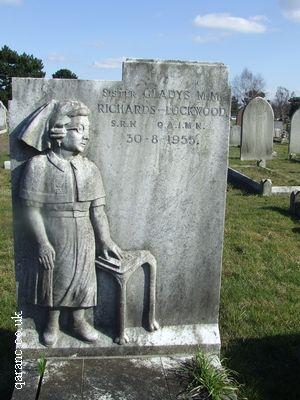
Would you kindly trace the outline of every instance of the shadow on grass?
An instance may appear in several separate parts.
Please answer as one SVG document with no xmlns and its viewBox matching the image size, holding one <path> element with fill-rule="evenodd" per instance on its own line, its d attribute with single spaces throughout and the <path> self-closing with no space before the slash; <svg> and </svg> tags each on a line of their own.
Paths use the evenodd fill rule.
<svg viewBox="0 0 300 400">
<path fill-rule="evenodd" d="M 252 387 L 260 395 L 259 399 L 268 400 L 300 400 L 300 387 L 299 383 L 300 369 L 300 334 L 298 335 L 288 335 L 268 337 L 260 339 L 251 339 L 231 341 L 222 354 L 228 359 L 227 363 L 229 368 L 238 372 L 240 380 L 244 380 L 246 387 Z M 253 399 L 258 399 L 254 395 Z"/>
<path fill-rule="evenodd" d="M 290 219 L 295 221 L 299 221 L 299 219 L 293 216 L 289 210 L 289 209 L 283 207 L 273 206 L 264 206 L 260 208 L 264 209 L 274 211 L 279 213 L 283 215 L 284 216 L 290 217 Z"/>
<path fill-rule="evenodd" d="M 0 379 L 1 399 L 6 400 L 12 399 L 11 398 L 14 387 L 14 376 L 15 340 L 15 336 L 14 332 L 2 329 L 0 329 Z"/>
</svg>

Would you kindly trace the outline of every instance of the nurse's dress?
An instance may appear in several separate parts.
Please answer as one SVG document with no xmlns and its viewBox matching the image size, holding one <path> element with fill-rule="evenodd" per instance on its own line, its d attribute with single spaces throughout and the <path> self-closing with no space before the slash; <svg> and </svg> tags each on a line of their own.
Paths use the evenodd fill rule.
<svg viewBox="0 0 300 400">
<path fill-rule="evenodd" d="M 27 206 L 40 208 L 41 213 L 48 239 L 56 253 L 53 270 L 47 270 L 41 265 L 33 265 L 27 272 L 28 301 L 42 306 L 59 307 L 91 307 L 96 305 L 97 293 L 95 263 L 95 241 L 94 232 L 90 218 L 90 208 L 105 205 L 105 194 L 100 171 L 93 162 L 79 155 L 67 160 L 58 157 L 52 150 L 45 154 L 34 157 L 28 161 L 22 179 L 19 195 Z"/>
</svg>

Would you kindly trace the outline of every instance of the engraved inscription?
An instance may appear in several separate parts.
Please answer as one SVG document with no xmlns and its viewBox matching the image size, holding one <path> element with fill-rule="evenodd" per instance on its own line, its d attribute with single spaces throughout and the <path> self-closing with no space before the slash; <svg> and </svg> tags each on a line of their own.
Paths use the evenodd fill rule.
<svg viewBox="0 0 300 400">
<path fill-rule="evenodd" d="M 117 127 L 132 128 L 136 128 L 136 121 L 130 120 L 129 121 L 125 120 L 111 120 L 111 127 Z"/>
<path fill-rule="evenodd" d="M 102 103 L 98 103 L 98 112 L 101 113 L 122 114 L 145 115 L 152 115 L 160 113 L 166 115 L 173 115 L 206 116 L 210 116 L 214 117 L 219 116 L 225 116 L 226 112 L 225 108 L 219 107 L 206 107 L 194 105 L 188 106 L 167 106 L 164 108 L 157 109 L 155 105 L 151 105 L 129 104 L 119 104 L 121 103 L 114 104 Z"/>
<path fill-rule="evenodd" d="M 220 91 L 208 90 L 203 87 L 201 89 L 200 81 L 197 81 L 194 88 L 162 88 L 145 86 L 141 85 L 134 88 L 114 87 L 113 89 L 105 88 L 102 90 L 97 105 L 98 113 L 111 115 L 110 126 L 114 129 L 125 128 L 128 133 L 125 140 L 129 144 L 150 143 L 148 144 L 166 143 L 170 145 L 195 145 L 199 144 L 199 135 L 211 126 L 210 120 L 217 118 L 228 117 L 228 112 L 223 106 L 223 97 Z M 152 135 L 144 135 L 144 117 L 153 125 Z"/>
<path fill-rule="evenodd" d="M 191 95 L 189 91 L 187 90 L 167 90 L 149 89 L 145 89 L 144 93 L 143 91 L 143 96 L 146 98 L 166 99 L 170 99 L 185 100 L 190 99 Z"/>
<path fill-rule="evenodd" d="M 165 143 L 169 145 L 199 145 L 200 141 L 199 134 L 195 135 L 173 135 L 169 134 L 165 136 L 160 137 L 157 135 L 152 135 L 148 137 L 144 137 L 143 135 L 139 134 L 127 134 L 127 137 L 126 142 L 130 144 L 150 143 L 151 144 Z"/>
</svg>

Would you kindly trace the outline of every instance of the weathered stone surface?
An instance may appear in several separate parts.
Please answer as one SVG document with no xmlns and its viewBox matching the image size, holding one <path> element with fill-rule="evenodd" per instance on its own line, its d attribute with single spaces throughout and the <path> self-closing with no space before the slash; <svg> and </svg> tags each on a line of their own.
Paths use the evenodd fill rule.
<svg viewBox="0 0 300 400">
<path fill-rule="evenodd" d="M 252 99 L 246 107 L 243 114 L 241 150 L 241 160 L 267 160 L 272 158 L 274 123 L 274 114 L 271 105 L 264 99 L 260 97 Z"/>
<path fill-rule="evenodd" d="M 92 344 L 85 343 L 61 331 L 55 347 L 47 349 L 47 355 L 54 357 L 72 357 L 95 356 L 115 356 L 122 355 L 126 356 L 141 355 L 161 355 L 181 353 L 187 353 L 196 351 L 199 346 L 205 351 L 218 353 L 220 346 L 220 340 L 218 324 L 197 324 L 195 325 L 185 325 L 169 326 L 163 327 L 157 331 L 150 333 L 141 327 L 127 328 L 125 332 L 128 338 L 128 342 L 125 346 L 120 346 L 112 341 L 115 334 L 114 330 L 103 329 L 103 327 L 99 326 L 99 338 L 96 343 Z M 23 354 L 29 357 L 38 357 L 45 348 L 39 341 L 39 336 L 35 329 L 25 329 L 23 335 L 23 340 L 22 344 Z"/>
<path fill-rule="evenodd" d="M 3 103 L 0 100 L 0 134 L 7 132 L 7 110 Z"/>
<path fill-rule="evenodd" d="M 300 153 L 300 109 L 298 109 L 293 115 L 292 117 L 291 124 L 290 136 L 289 141 L 289 153 L 292 154 L 296 154 Z"/>
<path fill-rule="evenodd" d="M 220 64 L 130 60 L 124 63 L 122 81 L 49 80 L 21 78 L 13 80 L 13 98 L 10 109 L 11 143 L 13 194 L 15 213 L 19 208 L 18 182 L 26 160 L 38 153 L 31 147 L 23 148 L 18 140 L 21 123 L 38 108 L 54 99 L 58 101 L 72 99 L 82 101 L 90 110 L 90 145 L 86 154 L 98 167 L 102 174 L 106 195 L 107 212 L 112 239 L 124 250 L 144 249 L 151 251 L 157 262 L 157 320 L 164 329 L 151 333 L 141 328 L 147 314 L 149 283 L 147 268 L 136 270 L 127 285 L 127 335 L 132 341 L 119 348 L 112 342 L 117 318 L 117 286 L 105 271 L 98 271 L 98 305 L 88 317 L 106 338 L 107 348 L 121 355 L 138 347 L 138 353 L 166 349 L 178 350 L 187 342 L 194 346 L 197 341 L 205 348 L 219 347 L 218 315 L 226 185 L 230 94 L 226 67 Z M 28 343 L 23 345 L 28 349 L 39 348 L 37 329 L 40 333 L 46 319 L 43 307 L 37 308 L 26 303 L 26 271 L 32 264 L 32 258 L 36 253 L 35 244 L 15 218 L 15 247 L 19 305 L 25 315 L 24 328 L 28 328 Z M 56 349 L 77 351 L 87 347 L 92 355 L 93 346 L 101 350 L 100 340 L 93 345 L 87 345 L 61 332 Z M 67 316 L 62 315 L 61 325 L 65 326 Z"/>
<path fill-rule="evenodd" d="M 37 391 L 39 386 L 40 376 L 38 372 L 38 367 L 37 360 L 31 359 L 33 360 L 23 360 L 22 367 L 22 382 L 24 383 L 19 383 L 18 388 L 15 388 L 11 400 L 31 400 L 36 398 Z"/>
<path fill-rule="evenodd" d="M 171 399 L 169 392 L 160 357 L 150 359 L 128 359 L 85 360 L 83 378 L 84 382 L 83 391 L 83 400 L 117 400 L 121 399 L 128 400 L 138 400 L 142 399 L 149 400 L 155 400 L 159 399 L 166 400 Z"/>
<path fill-rule="evenodd" d="M 39 400 L 82 400 L 83 376 L 83 359 L 77 360 L 65 360 L 61 361 L 57 360 L 48 360 L 42 382 L 39 398 Z M 92 374 L 96 374 L 95 370 Z"/>
<path fill-rule="evenodd" d="M 241 142 L 241 127 L 238 125 L 233 125 L 235 126 L 231 126 L 230 131 L 230 145 L 233 146 L 240 146 Z"/>
</svg>

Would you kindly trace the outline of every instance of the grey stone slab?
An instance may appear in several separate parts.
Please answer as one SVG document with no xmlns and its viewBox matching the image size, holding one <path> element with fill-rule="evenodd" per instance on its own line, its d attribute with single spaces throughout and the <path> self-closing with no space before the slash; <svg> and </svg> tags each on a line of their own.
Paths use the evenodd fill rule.
<svg viewBox="0 0 300 400">
<path fill-rule="evenodd" d="M 274 123 L 274 114 L 271 105 L 264 99 L 260 97 L 252 99 L 246 107 L 243 114 L 241 149 L 241 160 L 265 160 L 272 159 Z"/>
<path fill-rule="evenodd" d="M 46 369 L 44 374 L 40 393 L 39 400 L 77 400 L 82 399 L 82 386 L 83 364 L 83 360 L 79 359 L 80 360 L 47 360 Z"/>
<path fill-rule="evenodd" d="M 18 139 L 30 127 L 32 133 L 49 136 L 60 131 L 45 114 L 53 102 L 61 102 L 72 99 L 84 103 L 89 110 L 90 144 L 85 153 L 101 172 L 106 195 L 106 213 L 109 222 L 111 239 L 126 251 L 145 250 L 151 253 L 157 262 L 156 295 L 149 295 L 154 286 L 148 264 L 135 270 L 126 285 L 127 293 L 121 301 L 118 286 L 121 278 L 117 271 L 108 276 L 107 272 L 97 268 L 97 305 L 85 315 L 105 337 L 105 351 L 119 354 L 136 351 L 140 354 L 151 352 L 168 353 L 199 344 L 204 347 L 219 348 L 218 316 L 223 238 L 229 129 L 230 97 L 227 68 L 222 63 L 215 63 L 139 60 L 128 60 L 123 64 L 123 81 L 52 80 L 25 78 L 13 78 L 13 99 L 10 105 L 12 176 L 13 191 L 16 275 L 18 286 L 18 304 L 24 315 L 24 330 L 28 329 L 28 343 L 23 342 L 24 348 L 33 350 L 42 337 L 49 317 L 44 307 L 29 305 L 28 300 L 30 273 L 35 277 L 40 275 L 38 260 L 38 246 L 22 223 L 22 207 L 20 203 L 19 183 L 28 159 L 39 154 L 35 147 L 32 134 L 28 146 Z M 71 312 L 66 306 L 59 325 L 60 330 L 56 347 L 44 350 L 48 355 L 53 352 L 102 351 L 101 340 L 97 340 L 93 345 L 77 344 L 68 324 Z M 114 344 L 121 306 L 125 316 L 123 320 L 129 341 L 122 349 Z M 156 319 L 163 328 L 156 332 L 150 332 L 149 315 L 155 313 L 149 299 L 155 298 Z M 40 184 L 45 176 L 40 170 L 31 178 Z M 41 112 L 45 126 L 40 130 L 35 120 Z M 49 294 L 55 285 L 49 283 L 42 286 L 50 289 Z M 53 165 L 55 157 L 45 150 Z M 64 279 L 53 281 L 64 286 Z M 57 232 L 63 242 L 63 236 L 58 228 Z M 43 161 L 46 156 L 37 156 Z M 59 184 L 55 190 L 59 193 Z"/>
<path fill-rule="evenodd" d="M 23 340 L 22 348 L 23 352 L 26 357 L 38 357 L 42 351 L 53 357 L 114 356 L 126 355 L 131 356 L 135 354 L 140 355 L 152 355 L 156 354 L 165 355 L 170 354 L 193 353 L 200 345 L 204 351 L 218 353 L 220 350 L 220 341 L 218 324 L 199 324 L 197 325 L 171 326 L 163 327 L 159 330 L 151 333 L 142 328 L 128 328 L 124 331 L 128 337 L 129 341 L 122 346 L 113 342 L 113 336 L 99 331 L 99 340 L 93 344 L 89 344 L 70 336 L 63 332 L 60 332 L 58 340 L 54 348 L 47 348 L 39 342 L 38 333 L 33 329 L 24 329 L 22 334 Z"/>
<path fill-rule="evenodd" d="M 147 359 L 104 359 L 94 360 L 90 359 L 84 361 L 83 386 L 83 400 L 146 400 L 167 400 L 171 399 L 169 392 L 160 358 Z"/>
<path fill-rule="evenodd" d="M 7 110 L 3 103 L 0 100 L 0 134 L 7 132 L 8 125 L 7 124 Z"/>
<path fill-rule="evenodd" d="M 22 381 L 15 381 L 15 388 L 12 396 L 12 400 L 30 400 L 35 399 L 38 388 L 40 377 L 37 366 L 37 360 L 23 360 L 22 365 Z"/>
<path fill-rule="evenodd" d="M 300 191 L 300 186 L 272 186 L 272 194 L 279 195 L 289 195 L 294 191 Z"/>
<path fill-rule="evenodd" d="M 233 146 L 240 146 L 241 142 L 241 128 L 239 125 L 235 125 L 230 128 L 230 145 Z"/>
<path fill-rule="evenodd" d="M 290 136 L 289 141 L 289 153 L 292 154 L 296 154 L 300 153 L 300 109 L 298 109 L 293 115 L 292 117 L 291 124 Z"/>
<path fill-rule="evenodd" d="M 255 193 L 261 193 L 261 184 L 244 174 L 243 174 L 239 171 L 232 168 L 228 168 L 228 181 L 231 183 L 238 185 L 238 186 Z"/>
</svg>

